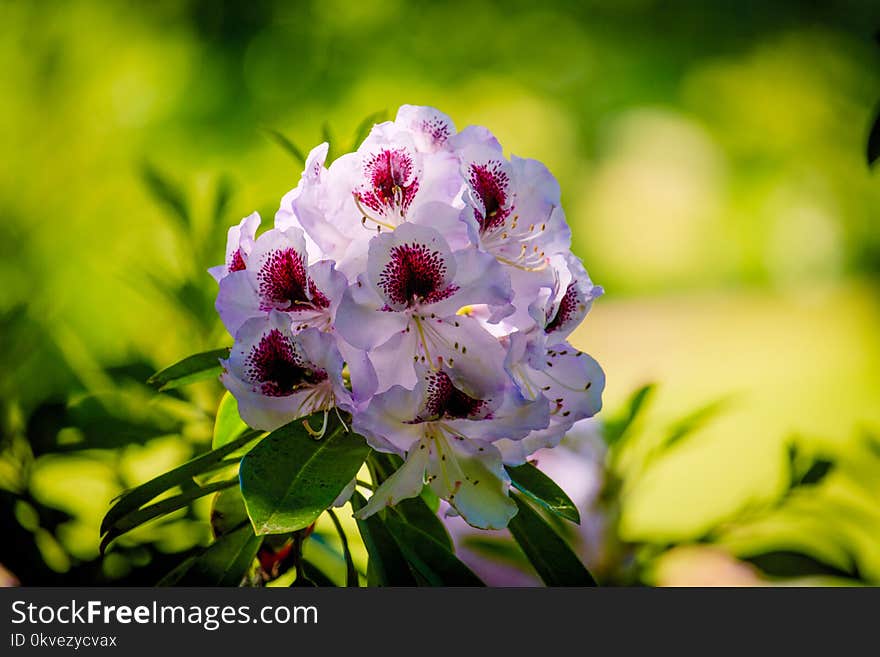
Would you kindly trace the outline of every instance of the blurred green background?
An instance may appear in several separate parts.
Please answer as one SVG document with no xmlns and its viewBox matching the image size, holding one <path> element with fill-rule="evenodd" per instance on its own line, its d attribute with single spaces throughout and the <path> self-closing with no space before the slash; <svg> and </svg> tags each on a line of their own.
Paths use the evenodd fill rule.
<svg viewBox="0 0 880 657">
<path fill-rule="evenodd" d="M 877 2 L 662 2 L 651 0 L 560 2 L 431 3 L 318 1 L 16 2 L 0 1 L 0 139 L 7 154 L 0 164 L 0 399 L 3 433 L 0 466 L 0 560 L 22 583 L 151 583 L 208 535 L 202 508 L 136 535 L 104 559 L 98 558 L 97 524 L 113 496 L 207 447 L 220 386 L 203 383 L 182 394 L 156 397 L 141 384 L 151 372 L 194 351 L 229 344 L 211 309 L 215 285 L 203 270 L 221 260 L 226 226 L 256 209 L 270 222 L 282 194 L 295 185 L 301 168 L 266 133 L 278 129 L 306 150 L 330 134 L 334 146 L 347 149 L 363 117 L 407 103 L 435 105 L 462 127 L 475 122 L 492 128 L 510 153 L 542 159 L 559 179 L 577 253 L 606 292 L 573 340 L 597 358 L 607 373 L 606 409 L 614 413 L 641 383 L 658 382 L 656 398 L 638 424 L 644 448 L 675 419 L 721 399 L 725 407 L 628 487 L 617 529 L 622 542 L 664 546 L 687 543 L 730 514 L 779 492 L 789 443 L 838 464 L 809 504 L 743 526 L 720 542 L 732 553 L 760 544 L 804 550 L 833 563 L 853 562 L 861 579 L 880 583 L 880 445 L 870 440 L 880 425 L 880 178 L 864 162 L 865 140 L 880 94 L 880 49 L 872 38 L 880 22 Z"/>
</svg>

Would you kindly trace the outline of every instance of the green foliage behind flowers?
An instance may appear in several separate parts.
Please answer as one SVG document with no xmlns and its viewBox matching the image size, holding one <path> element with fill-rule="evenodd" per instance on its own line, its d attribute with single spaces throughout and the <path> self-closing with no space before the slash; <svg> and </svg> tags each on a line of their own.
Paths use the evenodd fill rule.
<svg viewBox="0 0 880 657">
<path fill-rule="evenodd" d="M 319 139 L 326 120 L 341 137 L 353 136 L 365 112 L 411 100 L 434 103 L 470 120 L 498 125 L 516 153 L 533 153 L 550 163 L 571 199 L 568 212 L 583 254 L 616 299 L 629 294 L 609 329 L 598 328 L 607 362 L 617 372 L 607 407 L 616 412 L 639 381 L 660 380 L 653 413 L 631 428 L 641 436 L 665 436 L 668 421 L 749 384 L 743 404 L 655 462 L 654 474 L 632 490 L 624 533 L 629 541 L 681 543 L 702 532 L 700 525 L 753 497 L 769 498 L 781 483 L 788 435 L 797 431 L 807 452 L 835 458 L 837 465 L 813 493 L 843 512 L 815 515 L 809 494 L 724 537 L 731 550 L 768 535 L 821 544 L 810 548 L 841 566 L 847 561 L 833 543 L 843 539 L 857 546 L 864 578 L 877 581 L 877 556 L 870 557 L 877 495 L 874 453 L 854 426 L 876 431 L 876 351 L 877 185 L 864 163 L 868 128 L 877 108 L 876 7 L 870 2 L 725 6 L 697 2 L 485 5 L 472 16 L 472 3 L 341 7 L 336 3 L 251 3 L 247 6 L 197 2 L 133 8 L 80 0 L 61 4 L 6 3 L 0 41 L 5 68 L 0 136 L 10 152 L 0 177 L 0 339 L 3 346 L 0 524 L 8 545 L 27 546 L 0 558 L 24 583 L 154 582 L 187 554 L 209 543 L 209 497 L 121 537 L 102 562 L 97 527 L 111 498 L 203 452 L 209 444 L 220 387 L 208 381 L 157 397 L 142 384 L 151 373 L 189 353 L 223 346 L 204 269 L 215 262 L 217 230 L 252 206 L 270 213 L 301 167 L 260 130 L 276 130 L 306 144 Z M 340 584 L 346 571 L 330 552 L 341 545 L 326 513 L 303 551 Z M 491 65 L 473 67 L 473 48 L 487 34 L 495 35 Z M 733 300 L 722 306 L 677 296 L 696 287 Z M 659 324 L 648 346 L 624 328 Z M 464 15 L 471 16 L 438 45 L 433 33 Z M 351 544 L 354 561 L 365 578 L 363 546 Z M 850 276 L 867 276 L 868 284 L 851 287 Z M 783 314 L 794 297 L 804 310 Z M 738 484 L 749 477 L 762 483 L 753 489 Z M 696 325 L 711 345 L 693 339 Z M 778 343 L 803 347 L 780 354 Z M 206 257 L 196 262 L 193 241 Z"/>
</svg>

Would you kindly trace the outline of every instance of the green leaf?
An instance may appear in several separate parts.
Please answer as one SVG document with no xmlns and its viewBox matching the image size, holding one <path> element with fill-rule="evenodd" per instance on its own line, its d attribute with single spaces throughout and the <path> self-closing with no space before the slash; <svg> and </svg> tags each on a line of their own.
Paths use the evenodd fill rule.
<svg viewBox="0 0 880 657">
<path fill-rule="evenodd" d="M 221 366 L 218 361 L 229 357 L 229 347 L 196 354 L 188 357 L 158 372 L 149 378 L 147 383 L 159 391 L 163 391 L 183 386 L 198 381 L 218 377 L 221 372 Z"/>
<path fill-rule="evenodd" d="M 167 587 L 174 586 L 178 583 L 194 564 L 198 556 L 192 556 L 187 558 L 159 580 L 156 585 L 158 587 Z"/>
<path fill-rule="evenodd" d="M 181 586 L 239 586 L 253 563 L 263 539 L 255 535 L 249 523 L 245 524 L 219 538 L 197 557 L 183 575 L 175 583 Z"/>
<path fill-rule="evenodd" d="M 162 493 L 176 486 L 193 484 L 193 477 L 236 464 L 237 459 L 225 459 L 228 455 L 262 435 L 259 431 L 249 431 L 228 444 L 199 456 L 166 473 L 122 494 L 107 513 L 102 521 L 100 532 L 103 535 L 123 517 L 135 511 Z"/>
<path fill-rule="evenodd" d="M 386 526 L 397 543 L 408 563 L 432 586 L 484 586 L 483 582 L 442 543 L 438 541 L 431 535 L 389 514 L 386 518 Z"/>
<path fill-rule="evenodd" d="M 371 452 L 368 463 L 376 488 L 395 472 L 403 464 L 403 460 L 397 455 L 378 452 Z"/>
<path fill-rule="evenodd" d="M 611 447 L 622 444 L 633 424 L 656 390 L 656 384 L 648 384 L 639 388 L 632 395 L 622 416 L 606 421 L 603 434 L 607 445 Z"/>
<path fill-rule="evenodd" d="M 144 162 L 141 167 L 141 175 L 146 188 L 158 203 L 166 208 L 185 231 L 189 231 L 191 224 L 190 210 L 184 193 L 180 187 L 156 167 L 148 162 Z"/>
<path fill-rule="evenodd" d="M 264 128 L 264 132 L 278 145 L 303 166 L 306 162 L 306 158 L 303 153 L 291 140 L 278 130 L 270 128 Z"/>
<path fill-rule="evenodd" d="M 531 463 L 526 463 L 519 466 L 505 466 L 513 485 L 532 500 L 548 510 L 576 524 L 580 524 L 580 517 L 578 509 L 574 503 L 568 496 L 553 480 Z"/>
<path fill-rule="evenodd" d="M 448 550 L 452 551 L 454 547 L 450 536 L 444 524 L 436 514 L 432 511 L 421 497 L 416 497 L 403 500 L 391 509 L 396 512 L 409 524 L 430 536 Z"/>
<path fill-rule="evenodd" d="M 355 434 L 347 433 L 339 421 L 334 417 L 323 438 L 316 440 L 305 430 L 302 420 L 296 420 L 273 432 L 243 458 L 240 470 L 241 485 L 249 515 L 258 534 L 285 533 L 305 528 L 317 519 L 332 503 L 357 473 L 370 451 L 363 438 Z M 312 415 L 312 424 L 318 424 Z"/>
<path fill-rule="evenodd" d="M 217 449 L 229 443 L 247 431 L 248 427 L 240 417 L 238 410 L 237 400 L 227 391 L 222 397 L 217 410 L 213 431 L 212 448 Z"/>
<path fill-rule="evenodd" d="M 432 491 L 430 487 L 426 485 L 421 492 L 420 496 L 431 511 L 436 514 L 439 510 L 440 504 L 440 498 Z"/>
<path fill-rule="evenodd" d="M 115 539 L 149 521 L 189 506 L 193 501 L 209 494 L 228 488 L 237 484 L 237 479 L 232 479 L 189 488 L 180 494 L 167 498 L 148 506 L 139 509 L 120 518 L 108 528 L 100 544 L 100 553 L 104 553 L 108 545 Z"/>
<path fill-rule="evenodd" d="M 379 512 L 365 519 L 358 519 L 357 524 L 369 556 L 368 569 L 368 584 L 383 586 L 416 586 L 418 582 L 410 567 L 397 542 L 388 529 L 383 518 L 384 512 Z M 356 490 L 351 499 L 352 506 L 355 511 L 360 510 L 366 503 L 366 499 Z"/>
<path fill-rule="evenodd" d="M 518 495 L 512 492 L 511 496 L 517 504 L 518 512 L 509 523 L 509 530 L 545 584 L 549 586 L 596 586 L 595 580 L 571 548 L 541 516 Z"/>
<path fill-rule="evenodd" d="M 359 582 L 358 573 L 351 554 L 347 537 L 339 520 L 336 514 L 332 509 L 328 509 L 327 512 L 331 519 L 341 540 L 346 567 L 346 587 L 359 587 Z"/>
<path fill-rule="evenodd" d="M 239 487 L 231 487 L 217 493 L 213 500 L 210 515 L 210 523 L 214 537 L 218 538 L 236 528 L 249 521 L 243 498 Z"/>
</svg>

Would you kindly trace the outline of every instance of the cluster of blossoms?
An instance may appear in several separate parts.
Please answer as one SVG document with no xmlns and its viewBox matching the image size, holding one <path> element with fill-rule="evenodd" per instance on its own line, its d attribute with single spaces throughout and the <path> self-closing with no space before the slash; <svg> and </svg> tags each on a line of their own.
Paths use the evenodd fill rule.
<svg viewBox="0 0 880 657">
<path fill-rule="evenodd" d="M 269 430 L 319 411 L 350 413 L 354 428 L 375 450 L 402 455 L 405 464 L 376 490 L 360 514 L 363 518 L 390 504 L 419 494 L 425 483 L 475 528 L 504 528 L 516 511 L 504 465 L 520 464 L 537 449 L 555 446 L 574 423 L 599 411 L 605 376 L 595 360 L 566 342 L 603 290 L 593 285 L 579 260 L 570 252 L 570 233 L 560 202 L 560 187 L 546 167 L 535 160 L 504 156 L 502 146 L 486 128 L 471 126 L 459 132 L 447 116 L 430 107 L 402 106 L 393 122 L 378 123 L 357 150 L 328 164 L 326 142 L 310 152 L 299 184 L 282 198 L 273 228 L 256 237 L 261 218 L 254 213 L 229 230 L 225 264 L 210 270 L 220 285 L 215 308 L 235 341 L 221 379 L 237 400 L 241 417 L 253 428 Z"/>
</svg>

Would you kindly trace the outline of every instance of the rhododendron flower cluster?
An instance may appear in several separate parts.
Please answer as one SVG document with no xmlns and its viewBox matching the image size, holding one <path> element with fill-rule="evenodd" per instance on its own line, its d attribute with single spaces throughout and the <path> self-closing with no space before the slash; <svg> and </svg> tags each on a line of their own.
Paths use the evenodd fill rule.
<svg viewBox="0 0 880 657">
<path fill-rule="evenodd" d="M 470 524 L 480 528 L 504 528 L 518 509 L 507 493 L 511 482 L 503 466 L 521 464 L 536 450 L 556 445 L 575 422 L 599 412 L 605 376 L 595 360 L 566 341 L 601 293 L 570 249 L 571 236 L 561 204 L 559 184 L 540 161 L 505 155 L 499 141 L 483 126 L 457 130 L 448 116 L 430 107 L 402 106 L 394 121 L 377 124 L 357 150 L 327 163 L 328 143 L 311 150 L 298 185 L 283 197 L 272 227 L 257 235 L 261 219 L 254 213 L 229 230 L 225 263 L 210 271 L 220 285 L 215 308 L 235 341 L 228 360 L 223 361 L 222 381 L 237 400 L 241 417 L 253 428 L 270 430 L 320 411 L 351 418 L 352 428 L 374 449 L 403 456 L 403 466 L 379 486 L 359 513 L 362 518 L 421 492 L 426 484 Z M 322 429 L 306 424 L 317 438 Z"/>
</svg>

